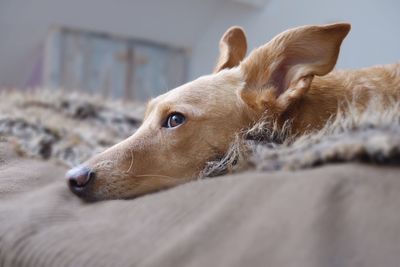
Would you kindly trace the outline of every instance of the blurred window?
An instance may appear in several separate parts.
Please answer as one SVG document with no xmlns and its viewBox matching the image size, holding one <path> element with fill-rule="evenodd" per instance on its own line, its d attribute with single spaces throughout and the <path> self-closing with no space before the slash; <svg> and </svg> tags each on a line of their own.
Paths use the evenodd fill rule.
<svg viewBox="0 0 400 267">
<path fill-rule="evenodd" d="M 58 28 L 51 31 L 46 44 L 45 58 L 44 84 L 51 88 L 62 88 L 66 90 L 79 90 L 91 93 L 97 93 L 107 97 L 143 101 L 178 86 L 184 82 L 186 77 L 186 58 L 184 50 L 139 40 L 121 38 L 106 34 L 102 34 L 65 28 Z"/>
</svg>

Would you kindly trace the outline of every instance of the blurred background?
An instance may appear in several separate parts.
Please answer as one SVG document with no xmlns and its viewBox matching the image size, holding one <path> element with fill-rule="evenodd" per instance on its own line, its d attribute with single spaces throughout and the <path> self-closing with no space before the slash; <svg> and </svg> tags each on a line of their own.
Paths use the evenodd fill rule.
<svg viewBox="0 0 400 267">
<path fill-rule="evenodd" d="M 61 88 L 68 90 L 79 90 L 112 98 L 142 101 L 166 91 L 194 78 L 211 72 L 217 56 L 219 39 L 226 29 L 233 25 L 240 25 L 246 29 L 250 50 L 265 43 L 277 34 L 289 28 L 306 24 L 320 24 L 346 20 L 352 24 L 352 30 L 343 45 L 337 68 L 352 68 L 396 62 L 400 57 L 400 1 L 394 0 L 255 0 L 37 0 L 0 0 L 0 89 L 31 90 L 36 87 Z"/>
</svg>

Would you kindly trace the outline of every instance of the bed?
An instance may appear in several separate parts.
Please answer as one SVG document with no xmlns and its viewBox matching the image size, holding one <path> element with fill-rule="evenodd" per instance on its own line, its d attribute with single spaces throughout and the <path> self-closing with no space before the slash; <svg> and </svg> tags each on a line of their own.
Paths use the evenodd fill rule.
<svg viewBox="0 0 400 267">
<path fill-rule="evenodd" d="M 214 266 L 398 266 L 400 259 L 400 168 L 398 162 L 397 138 L 393 137 L 391 150 L 384 141 L 380 151 L 374 149 L 375 157 L 365 157 L 371 155 L 371 145 L 347 158 L 349 150 L 337 149 L 335 156 L 321 153 L 321 148 L 339 147 L 319 144 L 306 152 L 301 144 L 291 150 L 289 164 L 277 164 L 283 168 L 271 169 L 268 164 L 256 164 L 255 161 L 265 162 L 271 153 L 254 154 L 249 167 L 236 173 L 201 179 L 173 188 L 134 199 L 84 203 L 68 190 L 64 176 L 69 163 L 80 157 L 78 153 L 65 155 L 68 145 L 52 145 L 52 155 L 41 155 L 35 145 L 21 135 L 16 139 L 10 139 L 3 127 L 3 134 L 0 141 L 0 266 Z M 306 155 L 325 155 L 324 160 L 311 160 L 307 165 L 298 160 Z M 398 124 L 398 119 L 392 118 L 393 124 Z M 60 136 L 72 136 L 61 131 Z M 367 144 L 371 144 L 370 139 L 363 139 Z M 275 153 L 274 159 L 280 159 L 279 155 Z M 289 147 L 280 147 L 287 152 Z M 359 128 L 364 133 L 368 130 Z"/>
</svg>

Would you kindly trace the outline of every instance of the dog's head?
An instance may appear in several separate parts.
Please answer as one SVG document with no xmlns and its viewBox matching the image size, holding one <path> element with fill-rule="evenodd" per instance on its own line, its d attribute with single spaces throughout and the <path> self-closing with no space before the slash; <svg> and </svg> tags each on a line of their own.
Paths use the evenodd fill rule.
<svg viewBox="0 0 400 267">
<path fill-rule="evenodd" d="M 341 42 L 350 30 L 350 24 L 334 24 L 323 26 L 308 26 L 296 28 L 282 33 L 263 46 L 255 50 L 245 59 L 247 48 L 245 34 L 240 27 L 232 27 L 223 36 L 220 43 L 220 55 L 213 74 L 205 76 L 176 88 L 150 101 L 142 125 L 132 136 L 66 173 L 71 190 L 80 197 L 89 200 L 96 200 L 132 197 L 169 187 L 194 179 L 204 167 L 206 162 L 224 154 L 238 131 L 250 126 L 266 113 L 270 119 L 276 119 L 303 95 L 308 91 L 314 75 L 324 75 L 332 70 L 336 62 Z"/>
</svg>

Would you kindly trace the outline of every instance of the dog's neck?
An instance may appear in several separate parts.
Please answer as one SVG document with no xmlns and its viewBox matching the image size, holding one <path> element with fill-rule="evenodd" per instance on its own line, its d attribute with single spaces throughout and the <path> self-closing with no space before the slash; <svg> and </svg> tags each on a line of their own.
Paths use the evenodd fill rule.
<svg viewBox="0 0 400 267">
<path fill-rule="evenodd" d="M 277 118 L 278 124 L 282 126 L 289 120 L 292 124 L 292 134 L 302 134 L 306 132 L 317 130 L 323 127 L 330 118 L 334 118 L 339 110 L 344 111 L 350 105 L 355 108 L 362 109 L 366 108 L 373 98 L 379 98 L 379 101 L 389 104 L 400 99 L 400 63 L 351 71 L 335 71 L 325 76 L 319 77 L 315 77 L 307 93 L 295 102 L 284 112 Z"/>
</svg>

